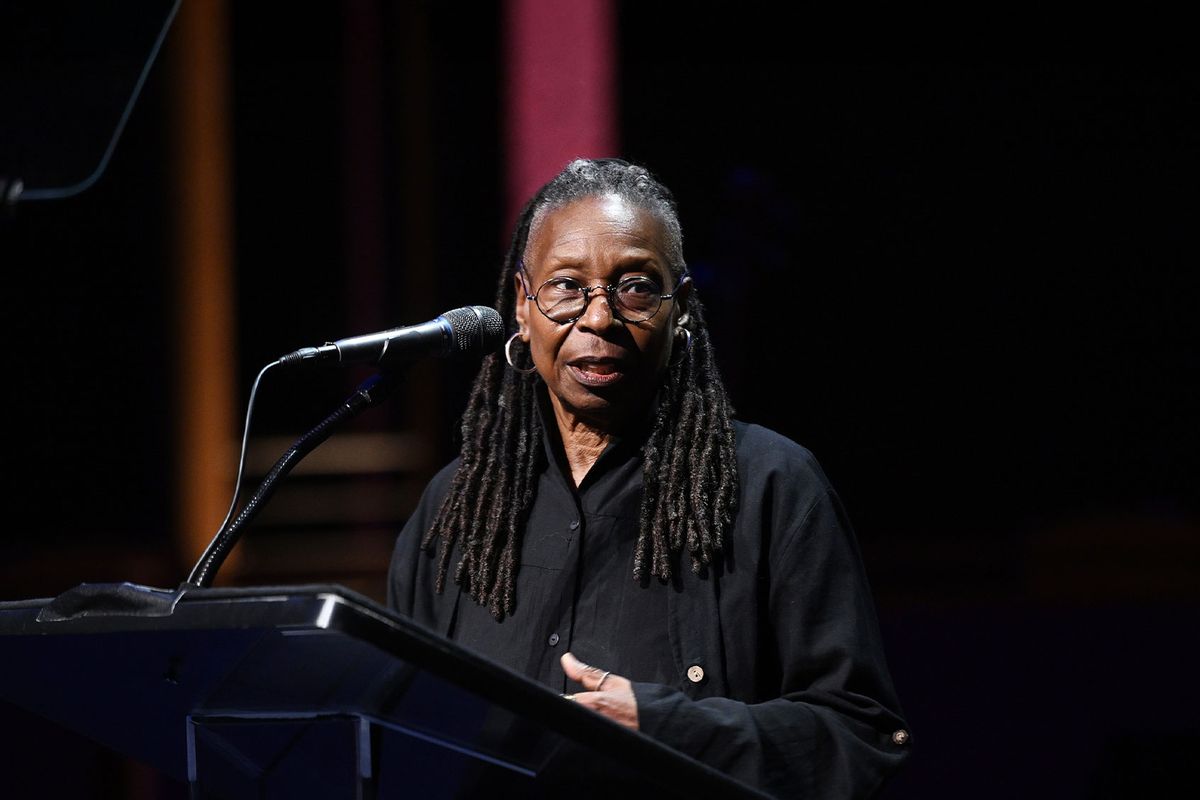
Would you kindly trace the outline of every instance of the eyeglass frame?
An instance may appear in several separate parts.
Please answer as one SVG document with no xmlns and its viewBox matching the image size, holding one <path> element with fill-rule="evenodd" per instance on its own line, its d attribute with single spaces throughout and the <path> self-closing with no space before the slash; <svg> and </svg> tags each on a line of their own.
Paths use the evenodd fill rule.
<svg viewBox="0 0 1200 800">
<path fill-rule="evenodd" d="M 542 283 L 532 294 L 528 293 L 528 287 L 532 281 L 527 282 L 528 274 L 524 261 L 520 260 L 517 266 L 525 292 L 525 299 L 533 301 L 535 306 L 544 317 L 559 325 L 567 325 L 576 322 L 586 314 L 592 298 L 591 292 L 603 289 L 613 317 L 627 324 L 635 325 L 654 319 L 660 311 L 665 300 L 673 300 L 685 282 L 691 280 L 689 269 L 685 266 L 676 284 L 668 294 L 659 294 L 659 305 L 651 315 L 639 320 L 630 320 L 623 315 L 615 298 L 615 293 L 621 283 L 591 286 L 584 286 L 577 280 L 568 276 L 551 277 Z M 569 319 L 561 321 L 553 318 L 543 309 L 537 299 L 538 292 L 553 280 L 568 279 L 579 284 L 584 297 L 584 304 L 579 314 Z M 653 279 L 645 278 L 655 284 Z"/>
</svg>

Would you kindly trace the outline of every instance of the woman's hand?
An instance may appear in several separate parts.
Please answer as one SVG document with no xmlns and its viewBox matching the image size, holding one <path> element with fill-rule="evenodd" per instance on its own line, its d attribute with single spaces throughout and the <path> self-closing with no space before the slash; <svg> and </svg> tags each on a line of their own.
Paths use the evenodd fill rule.
<svg viewBox="0 0 1200 800">
<path fill-rule="evenodd" d="M 583 685 L 587 691 L 567 696 L 573 700 L 633 730 L 638 730 L 637 704 L 630 680 L 597 667 L 585 664 L 568 652 L 561 657 L 561 663 L 567 677 Z"/>
</svg>

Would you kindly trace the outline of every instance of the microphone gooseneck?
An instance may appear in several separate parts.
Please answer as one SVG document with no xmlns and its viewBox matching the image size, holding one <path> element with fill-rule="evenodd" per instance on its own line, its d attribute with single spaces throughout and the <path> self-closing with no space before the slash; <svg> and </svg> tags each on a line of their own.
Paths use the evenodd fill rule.
<svg viewBox="0 0 1200 800">
<path fill-rule="evenodd" d="M 234 519 L 226 522 L 212 539 L 182 586 L 188 588 L 207 588 L 211 586 L 217 572 L 249 523 L 254 519 L 274 493 L 280 481 L 309 453 L 331 436 L 335 429 L 360 413 L 381 403 L 391 394 L 399 380 L 399 372 L 382 372 L 370 376 L 333 412 L 293 444 L 277 461 L 257 490 Z"/>
</svg>

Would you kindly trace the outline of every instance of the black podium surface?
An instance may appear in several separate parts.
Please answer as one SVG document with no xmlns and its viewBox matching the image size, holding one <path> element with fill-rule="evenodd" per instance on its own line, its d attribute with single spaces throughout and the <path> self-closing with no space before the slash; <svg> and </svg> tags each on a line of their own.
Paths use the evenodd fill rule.
<svg viewBox="0 0 1200 800">
<path fill-rule="evenodd" d="M 339 586 L 308 586 L 196 589 L 180 593 L 125 584 L 80 587 L 58 598 L 0 603 L 0 699 L 81 734 L 189 784 L 195 797 L 445 798 L 652 795 L 656 797 L 759 797 L 763 795 L 645 736 L 626 729 Z"/>
</svg>

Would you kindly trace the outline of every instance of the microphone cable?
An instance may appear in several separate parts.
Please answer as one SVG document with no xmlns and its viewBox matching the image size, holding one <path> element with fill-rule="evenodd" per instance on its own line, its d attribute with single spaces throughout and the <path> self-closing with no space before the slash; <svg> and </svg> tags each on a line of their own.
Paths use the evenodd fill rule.
<svg viewBox="0 0 1200 800">
<path fill-rule="evenodd" d="M 220 536 L 228 526 L 237 508 L 241 493 L 248 442 L 249 431 L 251 426 L 253 411 L 260 382 L 267 371 L 281 363 L 279 360 L 275 360 L 261 369 L 255 379 L 251 390 L 244 422 L 237 472 L 232 500 L 226 516 L 214 536 Z"/>
</svg>

